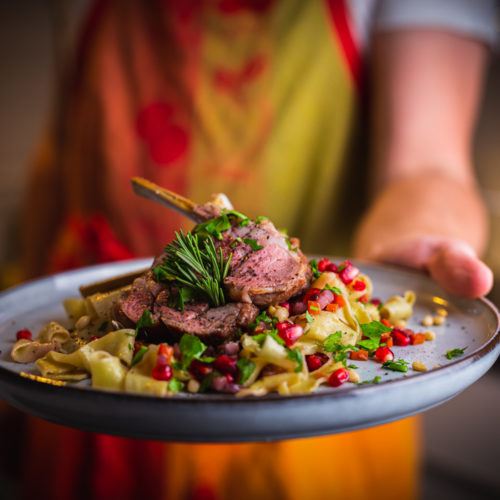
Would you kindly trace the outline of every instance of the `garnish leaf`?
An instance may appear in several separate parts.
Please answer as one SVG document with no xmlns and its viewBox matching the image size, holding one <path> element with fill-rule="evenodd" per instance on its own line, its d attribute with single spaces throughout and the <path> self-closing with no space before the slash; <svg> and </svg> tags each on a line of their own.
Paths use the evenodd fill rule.
<svg viewBox="0 0 500 500">
<path fill-rule="evenodd" d="M 342 331 L 338 331 L 329 335 L 326 340 L 322 343 L 317 345 L 320 347 L 324 350 L 328 352 L 333 352 L 338 351 L 339 341 L 341 340 L 342 336 Z"/>
<path fill-rule="evenodd" d="M 337 295 L 342 295 L 342 291 L 337 287 L 331 286 L 328 284 L 326 284 L 324 288 L 329 290 L 336 294 Z"/>
<path fill-rule="evenodd" d="M 467 348 L 469 346 L 467 346 L 463 348 L 457 348 L 450 350 L 449 349 L 446 353 L 446 357 L 450 360 L 455 357 L 458 357 L 464 354 L 464 352 Z"/>
<path fill-rule="evenodd" d="M 143 345 L 140 348 L 136 353 L 133 358 L 130 367 L 131 368 L 140 362 L 143 358 L 145 354 L 148 350 L 148 346 Z"/>
<path fill-rule="evenodd" d="M 309 311 L 306 311 L 305 316 L 307 323 L 312 323 L 314 319 L 312 315 L 311 315 Z"/>
<path fill-rule="evenodd" d="M 293 348 L 295 349 L 290 349 L 288 353 L 287 354 L 287 358 L 297 363 L 297 366 L 294 371 L 297 372 L 301 372 L 303 367 L 303 358 L 301 353 L 298 348 Z"/>
<path fill-rule="evenodd" d="M 383 367 L 393 371 L 406 372 L 408 371 L 407 367 L 409 363 L 406 361 L 402 359 L 398 359 L 397 361 L 391 360 L 393 361 L 387 361 L 382 364 Z"/>
<path fill-rule="evenodd" d="M 244 243 L 249 245 L 254 252 L 263 248 L 263 246 L 259 245 L 257 241 L 257 240 L 249 238 L 245 238 L 243 239 Z"/>
<path fill-rule="evenodd" d="M 242 358 L 239 359 L 236 365 L 240 371 L 240 375 L 238 381 L 238 383 L 242 384 L 246 382 L 253 372 L 255 368 L 255 363 L 248 358 Z"/>
<path fill-rule="evenodd" d="M 315 278 L 319 278 L 320 274 L 321 274 L 318 269 L 318 264 L 316 260 L 314 259 L 313 259 L 309 261 L 309 266 L 310 264 L 313 274 L 313 275 Z"/>
<path fill-rule="evenodd" d="M 264 216 L 260 216 L 262 215 L 256 217 L 255 222 L 257 224 L 261 224 L 259 223 L 263 220 L 268 220 L 268 217 Z"/>
<path fill-rule="evenodd" d="M 357 383 L 358 386 L 360 386 L 368 384 L 378 384 L 381 379 L 381 377 L 379 376 L 375 376 L 373 379 Z"/>
<path fill-rule="evenodd" d="M 369 323 L 360 324 L 362 331 L 364 336 L 368 337 L 368 339 L 358 341 L 357 345 L 362 347 L 370 351 L 374 350 L 378 348 L 380 344 L 380 339 L 382 334 L 390 332 L 391 328 L 387 327 L 379 321 L 373 321 Z"/>
<path fill-rule="evenodd" d="M 151 313 L 149 310 L 145 309 L 143 312 L 136 325 L 135 332 L 136 336 L 137 335 L 145 328 L 154 324 L 153 319 L 152 321 Z"/>
<path fill-rule="evenodd" d="M 181 364 L 182 370 L 186 370 L 190 364 L 193 359 L 199 359 L 207 347 L 198 337 L 194 335 L 184 334 L 181 339 L 179 343 L 179 348 L 181 352 L 182 356 Z"/>
<path fill-rule="evenodd" d="M 179 380 L 174 377 L 172 377 L 168 384 L 168 390 L 173 393 L 181 391 L 183 387 L 183 383 Z"/>
</svg>

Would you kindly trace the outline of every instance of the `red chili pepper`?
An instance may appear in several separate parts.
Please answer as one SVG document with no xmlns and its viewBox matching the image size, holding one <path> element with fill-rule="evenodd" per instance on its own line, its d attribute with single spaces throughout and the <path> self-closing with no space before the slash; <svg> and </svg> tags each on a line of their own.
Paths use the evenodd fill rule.
<svg viewBox="0 0 500 500">
<path fill-rule="evenodd" d="M 369 352 L 366 350 L 361 349 L 357 351 L 350 351 L 349 356 L 350 354 L 350 359 L 354 360 L 363 361 L 367 361 Z"/>
<path fill-rule="evenodd" d="M 410 334 L 410 341 L 411 345 L 414 345 L 423 344 L 425 340 L 425 335 L 422 333 L 413 333 L 415 334 Z"/>
<path fill-rule="evenodd" d="M 335 294 L 334 303 L 338 305 L 339 307 L 343 307 L 346 306 L 346 302 L 345 298 L 341 295 L 339 295 Z"/>
<path fill-rule="evenodd" d="M 333 312 L 333 313 L 337 311 L 338 305 L 334 303 L 330 303 L 329 305 L 328 303 L 325 309 L 325 310 L 329 312 Z"/>
<path fill-rule="evenodd" d="M 378 362 L 383 363 L 389 361 L 393 361 L 394 359 L 394 355 L 392 351 L 387 347 L 386 346 L 382 346 L 382 347 L 377 348 L 375 352 L 375 357 Z"/>
</svg>

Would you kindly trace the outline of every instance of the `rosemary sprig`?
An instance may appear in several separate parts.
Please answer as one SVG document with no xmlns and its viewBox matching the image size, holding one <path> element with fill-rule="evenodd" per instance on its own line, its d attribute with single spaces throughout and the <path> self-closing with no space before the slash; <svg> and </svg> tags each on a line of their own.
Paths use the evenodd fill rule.
<svg viewBox="0 0 500 500">
<path fill-rule="evenodd" d="M 187 287 L 205 296 L 213 306 L 219 306 L 225 304 L 225 299 L 222 287 L 223 281 L 228 274 L 232 253 L 224 263 L 222 248 L 217 252 L 212 237 L 199 238 L 197 234 L 189 233 L 185 234 L 181 231 L 175 234 L 175 239 L 165 247 L 166 255 L 163 259 L 163 263 L 153 269 L 157 281 L 168 281 L 179 287 Z"/>
</svg>

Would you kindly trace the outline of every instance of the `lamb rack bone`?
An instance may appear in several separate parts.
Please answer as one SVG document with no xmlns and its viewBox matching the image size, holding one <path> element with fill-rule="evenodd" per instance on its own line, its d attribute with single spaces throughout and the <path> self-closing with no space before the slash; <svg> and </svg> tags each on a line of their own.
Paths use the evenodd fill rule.
<svg viewBox="0 0 500 500">
<path fill-rule="evenodd" d="M 133 177 L 131 180 L 132 188 L 136 194 L 149 200 L 163 204 L 189 219 L 198 224 L 219 216 L 222 208 L 233 209 L 233 205 L 225 194 L 221 193 L 214 194 L 209 202 L 199 205 L 192 201 L 178 194 L 161 187 L 150 181 L 139 177 Z"/>
</svg>

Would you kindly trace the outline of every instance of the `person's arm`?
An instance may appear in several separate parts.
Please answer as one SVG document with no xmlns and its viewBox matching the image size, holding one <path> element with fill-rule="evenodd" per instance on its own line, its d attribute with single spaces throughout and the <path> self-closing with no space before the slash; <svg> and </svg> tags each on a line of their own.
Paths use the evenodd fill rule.
<svg viewBox="0 0 500 500">
<path fill-rule="evenodd" d="M 383 33 L 376 36 L 373 55 L 374 177 L 375 197 L 358 230 L 353 250 L 356 256 L 401 264 L 427 270 L 443 288 L 459 295 L 473 297 L 485 294 L 491 289 L 493 278 L 490 269 L 476 257 L 485 249 L 488 234 L 487 214 L 479 193 L 472 166 L 472 143 L 487 57 L 487 48 L 478 41 L 450 33 L 421 29 Z"/>
</svg>

